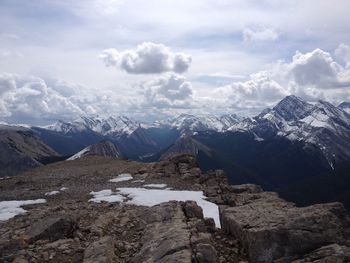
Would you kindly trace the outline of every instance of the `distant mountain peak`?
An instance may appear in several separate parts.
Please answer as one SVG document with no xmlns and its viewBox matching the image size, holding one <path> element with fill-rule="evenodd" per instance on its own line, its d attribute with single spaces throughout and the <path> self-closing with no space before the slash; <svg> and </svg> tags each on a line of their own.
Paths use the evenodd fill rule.
<svg viewBox="0 0 350 263">
<path fill-rule="evenodd" d="M 60 120 L 55 123 L 44 128 L 58 132 L 67 133 L 76 132 L 86 130 L 92 131 L 103 135 L 116 134 L 125 134 L 129 135 L 133 132 L 140 127 L 140 123 L 132 120 L 125 116 L 107 117 L 109 118 L 97 117 L 81 116 L 80 118 L 71 122 L 65 122 Z"/>
<path fill-rule="evenodd" d="M 305 117 L 310 110 L 312 109 L 313 105 L 308 103 L 300 98 L 296 96 L 292 95 L 288 95 L 290 96 L 287 96 L 278 103 L 273 109 L 276 113 L 280 115 L 284 120 L 289 121 L 294 121 Z"/>
</svg>

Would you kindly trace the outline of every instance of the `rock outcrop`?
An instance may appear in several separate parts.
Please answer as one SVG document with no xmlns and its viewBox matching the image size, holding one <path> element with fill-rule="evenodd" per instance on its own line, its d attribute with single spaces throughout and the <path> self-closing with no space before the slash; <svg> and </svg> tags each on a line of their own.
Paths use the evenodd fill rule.
<svg viewBox="0 0 350 263">
<path fill-rule="evenodd" d="M 59 239 L 70 238 L 72 237 L 76 227 L 76 222 L 70 218 L 66 216 L 56 216 L 54 217 L 50 216 L 40 220 L 32 225 L 29 229 L 27 234 L 28 240 L 31 243 L 37 240 L 42 240 L 42 239 L 46 240 L 55 241 Z"/>
<path fill-rule="evenodd" d="M 143 245 L 138 253 L 131 262 L 138 263 L 157 263 L 176 262 L 191 263 L 191 256 L 192 256 L 190 240 L 190 234 L 186 222 L 186 218 L 179 203 L 175 202 L 171 202 L 162 204 L 151 209 L 150 213 L 146 215 L 144 219 L 147 226 L 142 240 Z"/>
<path fill-rule="evenodd" d="M 348 262 L 350 257 L 350 223 L 348 215 L 340 203 L 320 204 L 307 207 L 298 207 L 279 198 L 276 193 L 263 191 L 259 186 L 250 184 L 235 186 L 228 184 L 225 174 L 220 170 L 203 173 L 197 167 L 193 157 L 189 155 L 179 155 L 157 163 L 145 164 L 113 158 L 91 156 L 72 162 L 56 163 L 19 176 L 0 181 L 0 200 L 39 198 L 45 193 L 65 186 L 68 188 L 56 195 L 48 196 L 45 205 L 36 205 L 26 208 L 27 213 L 0 223 L 0 262 L 7 262 L 131 262 L 135 263 L 146 262 L 177 262 L 212 263 L 221 262 L 236 263 L 241 262 L 264 263 L 275 262 L 282 263 L 299 262 Z M 177 191 L 203 191 L 209 202 L 216 203 L 220 208 L 221 229 L 216 227 L 214 219 L 204 217 L 202 208 L 197 202 L 190 200 L 183 202 L 169 201 L 150 207 L 127 203 L 133 195 L 124 195 L 125 201 L 95 203 L 91 201 L 90 191 L 112 190 L 124 188 L 132 189 L 143 188 L 147 185 L 159 186 L 160 184 Z M 127 173 L 132 176 L 132 180 L 113 182 L 108 181 L 120 173 Z M 156 191 L 162 191 L 159 187 Z"/>
<path fill-rule="evenodd" d="M 278 198 L 275 193 L 248 193 L 239 198 L 235 207 L 221 207 L 221 217 L 223 229 L 228 233 L 238 238 L 247 252 L 251 262 L 271 262 L 280 258 L 289 256 L 302 255 L 308 252 L 328 244 L 337 243 L 343 244 L 346 240 L 345 231 L 349 226 L 349 222 L 344 207 L 339 203 L 314 205 L 309 207 L 299 208 Z"/>
</svg>

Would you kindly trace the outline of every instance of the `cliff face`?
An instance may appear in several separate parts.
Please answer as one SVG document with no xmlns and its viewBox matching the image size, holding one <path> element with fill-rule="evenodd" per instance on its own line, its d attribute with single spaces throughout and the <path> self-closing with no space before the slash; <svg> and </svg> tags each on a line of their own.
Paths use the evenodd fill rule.
<svg viewBox="0 0 350 263">
<path fill-rule="evenodd" d="M 146 164 L 104 157 L 88 157 L 68 162 L 55 163 L 0 182 L 0 218 L 5 209 L 10 212 L 9 203 L 3 200 L 37 200 L 44 197 L 47 203 L 28 206 L 22 206 L 27 212 L 0 222 L 0 262 L 87 262 L 282 262 L 345 262 L 350 260 L 350 222 L 346 212 L 340 203 L 323 204 L 300 208 L 279 198 L 277 194 L 272 192 L 264 192 L 258 185 L 228 185 L 226 175 L 221 171 L 202 173 L 190 155 L 179 155 L 157 163 Z"/>
</svg>

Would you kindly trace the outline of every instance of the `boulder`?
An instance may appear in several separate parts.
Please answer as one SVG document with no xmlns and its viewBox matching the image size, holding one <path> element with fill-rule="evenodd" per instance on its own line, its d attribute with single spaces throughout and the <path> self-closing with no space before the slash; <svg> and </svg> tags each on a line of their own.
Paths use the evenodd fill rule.
<svg viewBox="0 0 350 263">
<path fill-rule="evenodd" d="M 226 186 L 228 187 L 230 192 L 238 194 L 243 193 L 261 193 L 263 191 L 261 187 L 259 185 L 251 184 L 244 184 L 240 185 L 230 185 Z"/>
<path fill-rule="evenodd" d="M 187 218 L 196 218 L 203 219 L 203 211 L 201 207 L 197 205 L 198 204 L 194 201 L 185 201 L 182 206 L 185 214 Z"/>
<path fill-rule="evenodd" d="M 333 243 L 344 242 L 344 237 L 345 229 L 349 227 L 349 221 L 342 203 L 320 204 L 302 208 L 297 208 L 293 204 L 285 202 L 276 195 L 263 192 L 260 194 L 242 194 L 239 199 L 237 207 L 221 207 L 220 211 L 221 215 L 221 223 L 223 230 L 239 239 L 247 252 L 251 262 L 272 262 L 276 259 L 283 257 L 297 255 L 301 255 L 325 245 Z"/>
<path fill-rule="evenodd" d="M 219 262 L 217 252 L 214 247 L 210 244 L 198 244 L 196 247 L 196 252 L 195 256 L 196 258 L 196 262 L 201 263 L 215 263 Z"/>
<path fill-rule="evenodd" d="M 27 233 L 28 238 L 30 243 L 40 239 L 54 241 L 60 239 L 68 238 L 73 236 L 73 234 L 76 229 L 76 222 L 72 218 L 65 216 L 56 216 L 52 217 L 47 217 L 40 220 L 32 225 L 29 229 Z"/>
</svg>

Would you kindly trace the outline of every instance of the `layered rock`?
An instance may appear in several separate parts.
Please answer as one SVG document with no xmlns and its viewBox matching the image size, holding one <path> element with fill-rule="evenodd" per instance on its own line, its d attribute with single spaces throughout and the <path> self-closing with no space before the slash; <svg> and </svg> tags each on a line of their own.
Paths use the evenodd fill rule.
<svg viewBox="0 0 350 263">
<path fill-rule="evenodd" d="M 191 263 L 192 251 L 191 253 L 190 234 L 186 222 L 186 218 L 179 203 L 174 202 L 172 203 L 165 203 L 155 207 L 151 210 L 149 214 L 145 215 L 145 222 L 147 225 L 142 241 L 143 245 L 141 249 L 131 262 L 138 263 L 178 262 Z"/>
<path fill-rule="evenodd" d="M 238 194 L 234 194 L 234 200 L 235 206 L 225 206 L 221 207 L 221 218 L 223 229 L 229 234 L 241 240 L 242 244 L 248 255 L 251 262 L 271 262 L 283 257 L 290 257 L 303 255 L 313 250 L 329 244 L 335 243 L 344 244 L 347 240 L 347 230 L 349 227 L 349 219 L 342 204 L 338 203 L 324 204 L 315 205 L 301 208 L 295 207 L 293 203 L 288 203 L 278 197 L 276 193 L 263 192 L 253 193 L 249 192 L 251 189 L 247 188 L 248 192 L 244 192 Z"/>
</svg>

